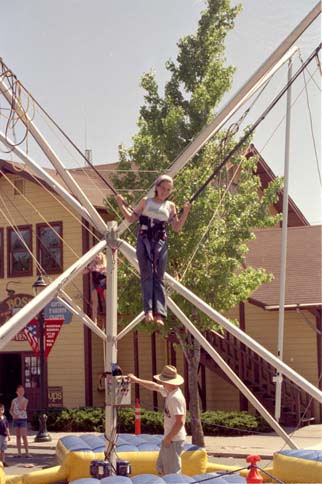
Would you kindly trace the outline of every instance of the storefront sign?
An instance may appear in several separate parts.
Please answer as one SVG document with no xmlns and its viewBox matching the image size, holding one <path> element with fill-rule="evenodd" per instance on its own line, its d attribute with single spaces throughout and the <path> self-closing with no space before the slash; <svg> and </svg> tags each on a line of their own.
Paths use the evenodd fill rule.
<svg viewBox="0 0 322 484">
<path fill-rule="evenodd" d="M 63 387 L 61 386 L 58 386 L 54 387 L 48 387 L 48 407 L 51 408 L 59 408 L 63 407 Z"/>
<path fill-rule="evenodd" d="M 57 329 L 57 320 L 62 320 L 64 324 L 69 324 L 72 318 L 72 313 L 57 299 L 53 299 L 44 309 L 45 319 L 56 321 L 56 323 L 50 323 L 46 344 L 46 355 L 47 357 L 56 339 L 60 329 Z M 33 299 L 33 296 L 28 294 L 15 294 L 8 297 L 0 303 L 0 327 L 8 320 L 31 300 Z M 23 329 L 16 334 L 11 340 L 21 342 L 28 341 L 36 355 L 39 355 L 38 342 L 38 331 L 35 330 L 35 325 L 37 325 L 36 319 L 34 319 Z"/>
<path fill-rule="evenodd" d="M 15 294 L 10 296 L 3 300 L 0 304 L 0 326 L 2 325 L 31 300 L 33 296 L 26 294 Z M 27 339 L 24 330 L 19 331 L 12 339 L 14 341 L 26 341 Z"/>
<path fill-rule="evenodd" d="M 61 319 L 61 317 L 64 321 L 64 324 L 69 324 L 72 318 L 72 313 L 65 307 L 61 301 L 57 299 L 54 299 L 48 303 L 45 308 L 45 317 L 47 320 L 52 318 Z"/>
</svg>

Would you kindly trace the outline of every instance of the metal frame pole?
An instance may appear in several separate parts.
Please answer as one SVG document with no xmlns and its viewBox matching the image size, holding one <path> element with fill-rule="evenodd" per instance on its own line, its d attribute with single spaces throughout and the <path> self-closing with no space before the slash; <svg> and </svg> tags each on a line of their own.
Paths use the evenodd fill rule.
<svg viewBox="0 0 322 484">
<path fill-rule="evenodd" d="M 288 217 L 289 179 L 290 140 L 291 113 L 292 95 L 292 87 L 290 86 L 287 92 L 286 115 L 285 142 L 284 176 L 283 199 L 283 213 L 282 230 L 281 253 L 280 285 L 280 293 L 278 319 L 277 357 L 283 360 L 284 330 L 284 311 L 285 299 L 286 277 L 287 253 L 287 239 Z M 279 422 L 281 415 L 282 384 L 283 378 L 282 374 L 278 371 L 274 379 L 276 384 L 275 391 L 275 419 Z M 288 64 L 288 84 L 292 76 L 293 64 L 291 57 Z"/>
<path fill-rule="evenodd" d="M 169 304 L 169 308 L 178 318 L 188 330 L 196 339 L 207 352 L 241 392 L 242 392 L 260 414 L 270 425 L 283 440 L 293 449 L 298 449 L 298 446 L 294 442 L 275 420 L 261 403 L 257 399 L 247 387 L 234 372 L 218 353 L 210 344 L 170 297 L 166 297 Z"/>
<path fill-rule="evenodd" d="M 16 333 L 18 332 L 42 310 L 56 295 L 64 285 L 69 283 L 73 278 L 77 276 L 96 255 L 106 247 L 106 241 L 104 240 L 98 243 L 79 259 L 62 274 L 55 279 L 51 284 L 42 290 L 42 292 L 35 297 L 0 327 L 0 350 L 8 344 Z"/>
<path fill-rule="evenodd" d="M 112 375 L 113 365 L 117 363 L 117 241 L 116 237 L 117 227 L 117 222 L 109 222 L 108 227 L 109 231 L 107 235 L 107 259 L 106 282 L 106 348 L 105 375 Z M 116 407 L 112 404 L 105 403 L 105 435 L 107 440 L 106 449 L 106 456 L 112 465 L 112 468 L 116 469 L 116 458 L 115 445 L 117 420 Z M 107 396 L 107 378 L 105 381 Z"/>
<path fill-rule="evenodd" d="M 86 219 L 91 225 L 93 222 L 87 210 L 79 203 L 77 199 L 73 196 L 62 186 L 42 168 L 26 154 L 17 146 L 13 146 L 13 142 L 0 131 L 0 141 L 2 142 L 16 154 L 35 174 L 45 182 L 59 195 L 73 207 L 79 215 Z"/>
<path fill-rule="evenodd" d="M 100 233 L 105 234 L 106 230 L 106 225 L 104 221 L 90 201 L 83 192 L 70 173 L 65 167 L 62 162 L 30 118 L 24 111 L 19 101 L 10 91 L 10 89 L 0 77 L 0 91 L 11 106 L 14 106 L 16 112 L 23 123 L 28 129 L 35 140 L 49 160 L 54 166 L 74 196 L 78 198 L 84 206 L 90 215 L 92 222 L 91 222 Z"/>
</svg>

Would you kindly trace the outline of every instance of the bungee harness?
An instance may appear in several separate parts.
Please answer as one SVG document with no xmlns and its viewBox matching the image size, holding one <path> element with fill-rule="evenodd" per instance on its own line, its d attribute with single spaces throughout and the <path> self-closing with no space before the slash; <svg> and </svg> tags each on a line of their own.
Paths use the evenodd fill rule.
<svg viewBox="0 0 322 484">
<path fill-rule="evenodd" d="M 153 266 L 153 270 L 156 270 L 157 264 L 159 257 L 160 253 L 166 242 L 167 238 L 167 230 L 168 222 L 157 220 L 144 215 L 139 216 L 139 234 L 146 250 L 147 255 Z"/>
</svg>

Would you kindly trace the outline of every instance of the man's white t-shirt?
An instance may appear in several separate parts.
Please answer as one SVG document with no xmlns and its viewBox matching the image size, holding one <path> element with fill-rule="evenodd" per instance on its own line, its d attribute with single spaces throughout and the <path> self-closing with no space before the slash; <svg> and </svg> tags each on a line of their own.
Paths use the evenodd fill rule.
<svg viewBox="0 0 322 484">
<path fill-rule="evenodd" d="M 165 436 L 170 432 L 174 425 L 176 421 L 176 415 L 186 415 L 186 402 L 183 394 L 179 386 L 169 393 L 165 389 L 161 384 L 160 392 L 165 399 L 164 416 L 164 434 Z M 185 440 L 186 434 L 185 426 L 183 425 L 180 430 L 172 439 L 172 441 L 180 441 Z"/>
</svg>

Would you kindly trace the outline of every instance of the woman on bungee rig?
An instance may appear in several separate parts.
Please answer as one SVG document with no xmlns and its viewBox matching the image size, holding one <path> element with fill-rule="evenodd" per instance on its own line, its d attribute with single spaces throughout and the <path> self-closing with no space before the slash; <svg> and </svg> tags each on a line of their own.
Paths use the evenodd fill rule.
<svg viewBox="0 0 322 484">
<path fill-rule="evenodd" d="M 171 177 L 167 175 L 162 175 L 156 180 L 155 187 L 155 193 L 152 198 L 144 197 L 135 208 L 131 212 L 120 194 L 116 194 L 116 200 L 120 209 L 126 220 L 130 223 L 139 220 L 138 234 L 137 241 L 136 250 L 140 271 L 143 303 L 146 323 L 155 321 L 159 326 L 164 325 L 164 320 L 167 315 L 167 311 L 164 284 L 164 274 L 166 269 L 167 257 L 167 225 L 170 224 L 175 232 L 179 232 L 182 228 L 185 222 L 191 206 L 190 202 L 186 202 L 183 207 L 182 215 L 179 217 L 174 203 L 168 200 L 168 198 L 173 188 L 173 181 Z"/>
</svg>

